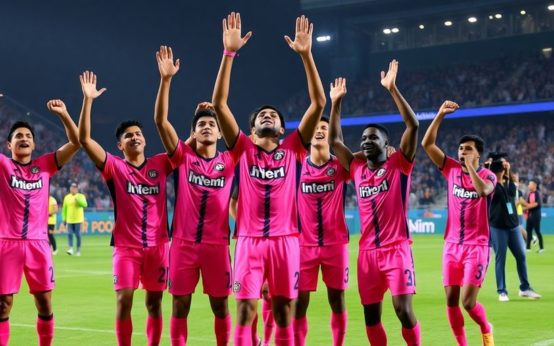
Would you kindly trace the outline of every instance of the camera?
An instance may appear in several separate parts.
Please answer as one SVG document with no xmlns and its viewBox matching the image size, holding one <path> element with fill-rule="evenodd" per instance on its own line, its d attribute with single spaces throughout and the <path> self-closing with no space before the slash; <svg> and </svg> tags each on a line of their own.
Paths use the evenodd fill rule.
<svg viewBox="0 0 554 346">
<path fill-rule="evenodd" d="M 504 169 L 504 163 L 505 159 L 508 155 L 507 153 L 498 151 L 489 152 L 487 161 L 488 161 L 485 165 L 485 167 L 489 169 L 494 173 L 498 173 L 503 171 Z"/>
</svg>

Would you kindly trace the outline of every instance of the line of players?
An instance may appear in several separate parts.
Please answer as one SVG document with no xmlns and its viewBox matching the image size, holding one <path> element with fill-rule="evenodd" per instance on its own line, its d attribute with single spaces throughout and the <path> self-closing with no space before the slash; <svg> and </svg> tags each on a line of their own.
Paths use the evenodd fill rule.
<svg viewBox="0 0 554 346">
<path fill-rule="evenodd" d="M 9 337 L 9 314 L 24 272 L 38 309 L 37 329 L 40 345 L 50 345 L 55 331 L 51 303 L 54 275 L 47 237 L 48 180 L 82 147 L 96 165 L 109 188 L 114 204 L 115 224 L 112 237 L 114 286 L 117 304 L 115 327 L 118 345 L 131 345 L 132 332 L 131 310 L 134 291 L 141 285 L 146 291 L 148 345 L 159 345 L 162 331 L 161 299 L 167 284 L 174 300 L 169 330 L 172 345 L 186 345 L 187 322 L 193 294 L 200 275 L 214 315 L 214 329 L 218 346 L 230 343 L 231 321 L 227 298 L 233 290 L 238 304 L 234 340 L 235 346 L 261 343 L 252 327 L 257 319 L 257 305 L 265 281 L 271 294 L 271 307 L 275 325 L 275 345 L 304 345 L 308 327 L 306 316 L 311 291 L 316 291 L 319 266 L 328 291 L 334 345 L 344 345 L 347 320 L 344 297 L 350 273 L 348 253 L 348 232 L 344 219 L 343 205 L 346 182 L 354 180 L 362 224 L 357 269 L 359 291 L 364 312 L 367 336 L 371 345 L 387 345 L 387 337 L 380 319 L 384 294 L 390 288 L 395 311 L 402 325 L 402 335 L 407 345 L 420 345 L 420 326 L 413 311 L 412 298 L 416 291 L 416 277 L 407 222 L 407 203 L 419 125 L 414 113 L 395 85 L 399 62 L 392 60 L 386 73 L 381 71 L 381 83 L 390 93 L 406 125 L 398 150 L 387 156 L 389 135 L 385 127 L 371 123 L 362 131 L 361 151 L 355 154 L 343 143 L 340 123 L 341 103 L 346 93 L 346 80 L 338 77 L 330 87 L 331 119 L 320 118 L 327 99 L 311 52 L 313 25 L 304 16 L 297 18 L 295 39 L 284 36 L 291 49 L 300 55 L 305 70 L 311 103 L 297 128 L 280 141 L 285 132 L 285 120 L 277 108 L 265 104 L 252 113 L 249 124 L 252 136 L 247 136 L 240 129 L 228 105 L 232 66 L 239 51 L 252 36 L 251 31 L 242 37 L 240 14 L 231 12 L 223 21 L 223 55 L 211 102 L 199 104 L 192 121 L 192 135 L 184 142 L 168 120 L 170 84 L 180 67 L 180 60 L 174 60 L 171 48 L 162 46 L 156 55 L 161 79 L 155 106 L 155 122 L 166 152 L 146 158 L 144 152 L 146 142 L 139 121 L 124 121 L 116 130 L 117 145 L 124 159 L 106 152 L 91 136 L 90 122 L 93 101 L 107 90 L 97 88 L 96 74 L 88 71 L 79 76 L 84 98 L 78 128 L 73 122 L 61 100 L 50 101 L 47 107 L 63 121 L 69 142 L 55 152 L 31 159 L 35 144 L 32 126 L 21 121 L 12 126 L 7 140 L 12 159 L 0 155 L 0 211 L 5 221 L 0 228 L 0 345 L 7 345 Z M 496 176 L 479 165 L 484 143 L 478 136 L 463 136 L 458 151 L 458 160 L 446 156 L 435 143 L 440 122 L 459 107 L 446 100 L 424 136 L 423 147 L 448 181 L 449 211 L 443 259 L 443 278 L 447 300 L 447 316 L 458 345 L 466 345 L 463 317 L 459 302 L 481 329 L 484 345 L 493 345 L 492 329 L 477 298 L 489 261 L 489 237 L 487 204 L 496 183 Z M 166 178 L 174 170 L 176 197 L 171 247 L 169 243 L 166 203 Z M 233 179 L 237 180 L 234 269 L 229 256 L 230 229 L 227 220 Z M 217 152 L 217 141 L 222 136 L 229 150 Z"/>
</svg>

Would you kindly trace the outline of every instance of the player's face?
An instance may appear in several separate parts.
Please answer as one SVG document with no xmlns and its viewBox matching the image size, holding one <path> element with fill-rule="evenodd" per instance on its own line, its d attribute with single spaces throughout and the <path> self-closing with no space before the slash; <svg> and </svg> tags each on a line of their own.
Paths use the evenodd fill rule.
<svg viewBox="0 0 554 346">
<path fill-rule="evenodd" d="M 260 110 L 256 116 L 254 126 L 255 124 L 255 128 L 256 134 L 259 137 L 278 136 L 283 134 L 284 132 L 278 113 L 275 110 L 268 108 Z"/>
<path fill-rule="evenodd" d="M 528 184 L 529 191 L 531 192 L 535 192 L 537 189 L 537 185 L 534 181 L 530 181 Z"/>
<path fill-rule="evenodd" d="M 458 158 L 462 165 L 463 166 L 467 165 L 466 164 L 466 159 L 470 161 L 471 162 L 473 166 L 477 166 L 480 156 L 476 148 L 475 143 L 474 141 L 469 141 L 460 144 L 458 150 Z"/>
<path fill-rule="evenodd" d="M 78 190 L 79 189 L 75 186 L 71 186 L 70 189 L 70 193 L 73 194 L 77 194 Z"/>
<path fill-rule="evenodd" d="M 371 159 L 376 158 L 386 151 L 387 141 L 385 137 L 378 128 L 370 127 L 364 130 L 362 134 L 360 147 L 364 154 L 366 158 Z"/>
<path fill-rule="evenodd" d="M 210 116 L 205 116 L 199 118 L 194 129 L 193 136 L 197 141 L 206 145 L 216 143 L 219 138 L 221 138 L 220 132 L 215 118 Z"/>
<path fill-rule="evenodd" d="M 320 148 L 329 146 L 328 141 L 328 133 L 329 125 L 328 123 L 324 121 L 320 121 L 317 126 L 315 130 L 315 132 L 312 138 L 311 143 L 312 146 Z"/>
<path fill-rule="evenodd" d="M 121 136 L 118 144 L 118 148 L 124 152 L 131 155 L 135 154 L 140 154 L 144 153 L 146 142 L 141 129 L 137 126 L 129 126 Z"/>
<path fill-rule="evenodd" d="M 19 157 L 26 156 L 30 156 L 35 148 L 34 139 L 32 133 L 28 128 L 23 127 L 15 130 L 12 135 L 12 139 L 8 143 L 8 148 L 15 156 Z"/>
</svg>

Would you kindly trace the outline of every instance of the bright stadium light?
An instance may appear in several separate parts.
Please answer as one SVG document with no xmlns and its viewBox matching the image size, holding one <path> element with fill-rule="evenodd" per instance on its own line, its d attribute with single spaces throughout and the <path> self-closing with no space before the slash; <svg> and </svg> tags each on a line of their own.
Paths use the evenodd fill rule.
<svg viewBox="0 0 554 346">
<path fill-rule="evenodd" d="M 550 4 L 552 5 L 548 5 L 547 9 L 550 11 L 554 11 L 554 4 Z"/>
<path fill-rule="evenodd" d="M 383 33 L 387 35 L 391 34 L 392 31 L 390 30 L 392 29 L 386 28 L 383 30 Z"/>
<path fill-rule="evenodd" d="M 521 10 L 520 13 L 521 15 L 525 15 L 526 13 L 526 11 L 525 10 Z"/>
<path fill-rule="evenodd" d="M 419 27 L 420 30 L 422 30 L 426 27 L 422 24 L 420 24 Z"/>
<path fill-rule="evenodd" d="M 316 41 L 319 42 L 324 42 L 329 41 L 331 40 L 331 36 L 329 35 L 324 35 L 316 37 Z"/>
<path fill-rule="evenodd" d="M 448 20 L 449 21 L 445 21 L 444 24 L 445 26 L 449 27 L 453 25 L 452 21 Z"/>
<path fill-rule="evenodd" d="M 399 32 L 399 28 L 395 27 L 391 29 L 392 33 L 398 33 Z"/>
<path fill-rule="evenodd" d="M 469 17 L 468 20 L 469 23 L 473 23 L 477 22 L 477 18 L 475 17 Z"/>
<path fill-rule="evenodd" d="M 497 19 L 501 19 L 502 18 L 502 14 L 498 13 L 497 14 L 496 13 L 494 17 Z"/>
<path fill-rule="evenodd" d="M 491 15 L 489 15 L 489 19 L 492 20 L 495 18 Z"/>
</svg>

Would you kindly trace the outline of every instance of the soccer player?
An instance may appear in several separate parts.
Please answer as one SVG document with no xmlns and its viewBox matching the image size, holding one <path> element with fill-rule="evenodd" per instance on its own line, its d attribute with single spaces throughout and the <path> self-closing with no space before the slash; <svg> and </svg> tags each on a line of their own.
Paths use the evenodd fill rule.
<svg viewBox="0 0 554 346">
<path fill-rule="evenodd" d="M 228 345 L 231 333 L 231 319 L 228 307 L 228 297 L 231 293 L 232 276 L 229 250 L 230 232 L 228 221 L 229 202 L 235 167 L 240 154 L 235 150 L 221 152 L 217 151 L 217 142 L 221 137 L 215 113 L 209 103 L 201 103 L 192 121 L 192 137 L 194 141 L 194 147 L 180 140 L 172 124 L 168 121 L 169 91 L 172 78 L 179 70 L 179 60 L 173 61 L 173 54 L 171 48 L 162 46 L 156 55 L 161 79 L 156 103 L 155 120 L 164 146 L 176 171 L 176 201 L 172 232 L 172 242 L 170 252 L 170 280 L 169 291 L 173 296 L 173 308 L 170 331 L 172 345 L 185 345 L 187 337 L 187 318 L 190 310 L 192 295 L 198 283 L 200 273 L 202 277 L 204 291 L 209 297 L 210 303 L 214 316 L 214 328 L 218 345 Z"/>
<path fill-rule="evenodd" d="M 36 145 L 33 127 L 27 122 L 17 121 L 10 128 L 7 139 L 7 146 L 11 154 L 11 158 L 0 153 L 0 213 L 1 217 L 0 234 L 0 345 L 7 345 L 10 337 L 10 327 L 9 318 L 14 296 L 19 290 L 23 273 L 25 275 L 31 294 L 33 295 L 38 314 L 36 325 L 40 346 L 52 345 L 54 333 L 54 319 L 51 301 L 52 291 L 55 285 L 53 265 L 47 230 L 49 203 L 49 183 L 52 176 L 73 157 L 80 147 L 77 135 L 77 128 L 70 116 L 62 100 L 50 100 L 47 105 L 50 111 L 59 117 L 64 127 L 68 141 L 56 151 L 48 153 L 33 160 L 32 155 Z"/>
<path fill-rule="evenodd" d="M 416 291 L 415 273 L 411 247 L 411 238 L 407 223 L 408 201 L 410 180 L 417 144 L 417 135 L 419 124 L 412 109 L 400 93 L 395 83 L 399 63 L 394 59 L 389 65 L 388 73 L 381 72 L 381 83 L 390 93 L 404 120 L 406 127 L 400 142 L 399 149 L 388 157 L 389 133 L 383 126 L 376 124 L 368 124 L 361 135 L 361 147 L 365 159 L 356 158 L 343 142 L 340 124 L 340 112 L 342 99 L 346 93 L 346 81 L 342 78 L 335 79 L 333 90 L 329 139 L 342 166 L 349 172 L 355 184 L 362 228 L 358 256 L 358 287 L 364 311 L 367 336 L 371 345 L 386 345 L 387 337 L 381 321 L 382 303 L 385 292 L 390 289 L 395 311 L 402 326 L 402 335 L 407 345 L 420 345 L 420 327 L 413 311 L 412 298 Z"/>
<path fill-rule="evenodd" d="M 93 101 L 107 89 L 96 90 L 96 74 L 86 71 L 80 77 L 84 97 L 79 126 L 79 141 L 91 159 L 100 171 L 110 191 L 114 204 L 114 213 L 115 223 L 112 235 L 113 257 L 113 280 L 117 303 L 115 328 L 118 345 L 131 345 L 132 328 L 131 311 L 134 292 L 139 286 L 139 280 L 146 291 L 146 306 L 148 314 L 146 329 L 148 345 L 159 345 L 163 323 L 161 305 L 163 292 L 166 288 L 169 262 L 169 252 L 166 195 L 166 178 L 173 171 L 167 154 L 159 154 L 146 159 L 144 151 L 146 144 L 141 125 L 138 121 L 126 121 L 121 123 L 116 130 L 117 147 L 123 154 L 124 160 L 107 152 L 90 136 L 90 120 Z"/>
<path fill-rule="evenodd" d="M 251 37 L 251 31 L 241 38 L 241 16 L 232 12 L 223 22 L 223 34 L 224 52 L 214 89 L 213 102 L 227 147 L 242 154 L 239 163 L 239 191 L 237 209 L 236 231 L 238 238 L 235 253 L 233 290 L 237 300 L 237 319 L 234 340 L 236 345 L 250 345 L 252 322 L 255 316 L 263 282 L 267 278 L 276 326 L 275 345 L 291 345 L 294 337 L 291 320 L 298 288 L 299 272 L 299 253 L 296 196 L 297 163 L 307 154 L 306 147 L 313 134 L 325 105 L 325 95 L 311 51 L 313 25 L 303 16 L 296 21 L 296 34 L 294 42 L 286 35 L 286 41 L 292 49 L 300 55 L 305 69 L 311 103 L 303 117 L 298 128 L 279 143 L 279 137 L 285 133 L 284 117 L 275 107 L 264 105 L 255 110 L 250 117 L 250 129 L 255 129 L 255 143 L 242 133 L 227 103 L 232 65 L 238 51 Z"/>
<path fill-rule="evenodd" d="M 55 255 L 57 254 L 57 245 L 54 233 L 57 221 L 58 204 L 54 197 L 50 195 L 49 198 L 49 202 L 48 225 L 48 237 L 50 245 L 52 248 L 52 254 Z"/>
<path fill-rule="evenodd" d="M 84 221 L 84 210 L 88 205 L 85 195 L 79 192 L 77 183 L 73 182 L 70 186 L 70 192 L 63 198 L 62 213 L 62 220 L 67 224 L 68 240 L 68 247 L 67 254 L 72 256 L 74 252 L 73 247 L 73 235 L 75 235 L 76 241 L 76 256 L 81 256 L 81 228 Z"/>
<path fill-rule="evenodd" d="M 318 273 L 321 266 L 323 280 L 327 287 L 328 300 L 332 311 L 331 316 L 331 327 L 333 338 L 333 345 L 343 345 L 346 331 L 347 317 L 343 291 L 348 287 L 349 271 L 349 263 L 348 248 L 349 234 L 344 217 L 344 199 L 346 191 L 346 184 L 349 179 L 349 172 L 342 167 L 338 159 L 330 153 L 330 148 L 328 140 L 329 122 L 328 118 L 322 118 L 319 123 L 311 140 L 310 154 L 303 160 L 298 191 L 298 204 L 300 231 L 300 268 L 299 293 L 294 322 L 295 336 L 295 346 L 304 346 L 308 328 L 306 314 L 309 304 L 310 292 L 317 290 Z M 336 88 L 332 88 L 330 98 L 334 101 L 340 91 Z"/>
<path fill-rule="evenodd" d="M 480 137 L 473 135 L 465 135 L 459 140 L 458 153 L 458 160 L 448 157 L 436 144 L 438 128 L 446 115 L 455 112 L 459 107 L 456 103 L 445 100 L 425 134 L 421 144 L 433 163 L 440 169 L 448 184 L 447 196 L 448 200 L 448 216 L 445 234 L 445 243 L 443 253 L 443 283 L 446 295 L 448 320 L 458 345 L 467 345 L 463 315 L 459 306 L 460 294 L 464 308 L 481 329 L 484 346 L 494 345 L 491 325 L 486 318 L 485 308 L 477 302 L 477 297 L 488 267 L 490 250 L 489 215 L 488 207 L 497 181 L 496 176 L 489 170 L 480 166 L 480 158 L 483 153 L 484 143 Z"/>
<path fill-rule="evenodd" d="M 541 209 L 542 203 L 541 199 L 541 195 L 538 190 L 538 184 L 537 179 L 531 179 L 528 184 L 529 194 L 528 192 L 527 200 L 523 201 L 523 209 L 526 211 L 527 215 L 526 231 L 528 236 L 526 243 L 526 250 L 530 251 L 531 244 L 533 237 L 533 232 L 534 230 L 537 234 L 539 245 L 539 250 L 536 252 L 540 253 L 544 252 L 544 246 L 543 239 L 540 227 L 542 214 Z"/>
</svg>

